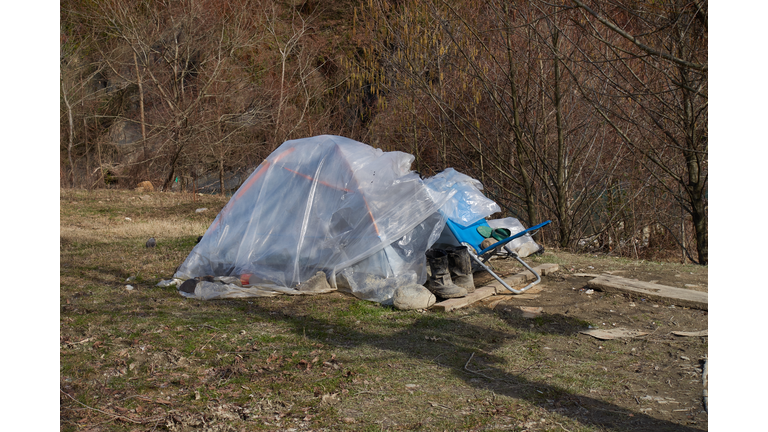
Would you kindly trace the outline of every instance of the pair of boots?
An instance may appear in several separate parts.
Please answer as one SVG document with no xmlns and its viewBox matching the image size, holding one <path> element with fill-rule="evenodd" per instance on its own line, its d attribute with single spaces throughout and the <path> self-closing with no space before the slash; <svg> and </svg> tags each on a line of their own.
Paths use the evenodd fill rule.
<svg viewBox="0 0 768 432">
<path fill-rule="evenodd" d="M 467 246 L 460 246 L 446 249 L 431 249 L 426 252 L 427 261 L 431 271 L 431 275 L 425 284 L 426 288 L 438 297 L 445 298 L 457 298 L 466 296 L 467 294 L 475 291 L 473 279 L 471 260 Z"/>
</svg>

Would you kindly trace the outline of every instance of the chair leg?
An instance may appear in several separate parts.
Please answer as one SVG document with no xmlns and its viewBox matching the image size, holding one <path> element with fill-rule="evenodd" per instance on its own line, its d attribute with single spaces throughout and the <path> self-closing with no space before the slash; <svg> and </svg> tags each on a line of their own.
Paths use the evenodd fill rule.
<svg viewBox="0 0 768 432">
<path fill-rule="evenodd" d="M 540 275 L 515 254 L 511 255 L 516 259 L 536 277 L 536 280 L 525 287 L 519 290 L 513 289 L 494 272 L 479 258 L 474 254 L 470 254 L 470 256 L 508 290 L 515 294 L 521 294 L 532 287 L 539 283 L 541 279 Z"/>
<path fill-rule="evenodd" d="M 537 284 L 541 281 L 541 278 L 539 274 L 535 271 L 526 263 L 515 253 L 512 253 L 512 256 L 533 274 L 536 278 L 536 280 L 520 290 L 520 292 L 523 292 L 529 289 Z"/>
</svg>

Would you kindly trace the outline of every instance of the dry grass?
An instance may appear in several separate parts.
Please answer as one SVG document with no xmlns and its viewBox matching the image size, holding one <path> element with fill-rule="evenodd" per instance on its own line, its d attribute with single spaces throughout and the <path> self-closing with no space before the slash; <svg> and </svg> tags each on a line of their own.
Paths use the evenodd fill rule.
<svg viewBox="0 0 768 432">
<path fill-rule="evenodd" d="M 580 431 L 631 430 L 640 417 L 653 430 L 691 430 L 676 423 L 657 420 L 622 407 L 622 371 L 594 374 L 596 364 L 621 364 L 628 345 L 604 342 L 608 350 L 599 352 L 581 345 L 575 331 L 584 323 L 561 315 L 539 322 L 479 307 L 448 313 L 399 311 L 337 293 L 316 296 L 260 298 L 203 302 L 185 299 L 174 290 L 155 287 L 160 280 L 169 278 L 226 202 L 222 197 L 198 197 L 196 202 L 188 195 L 118 191 L 62 191 L 61 196 L 60 430 L 123 430 L 222 431 L 226 430 L 367 431 L 392 430 L 557 430 Z M 143 244 L 150 235 L 158 239 L 158 247 L 147 250 Z M 204 206 L 208 212 L 194 212 Z"/>
<path fill-rule="evenodd" d="M 61 227 L 61 237 L 64 241 L 73 242 L 107 242 L 148 238 L 162 234 L 164 238 L 178 238 L 199 235 L 205 232 L 209 224 L 203 221 L 191 221 L 178 218 L 167 220 L 129 221 L 113 221 L 106 217 L 90 218 L 76 226 Z"/>
</svg>

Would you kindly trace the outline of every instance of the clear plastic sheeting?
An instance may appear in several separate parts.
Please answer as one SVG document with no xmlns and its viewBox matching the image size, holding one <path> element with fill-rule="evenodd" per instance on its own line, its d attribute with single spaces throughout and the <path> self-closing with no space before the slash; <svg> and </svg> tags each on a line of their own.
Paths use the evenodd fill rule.
<svg viewBox="0 0 768 432">
<path fill-rule="evenodd" d="M 336 277 L 336 283 L 340 289 L 351 292 L 361 299 L 385 303 L 392 299 L 394 292 L 398 287 L 415 284 L 423 285 L 427 278 L 425 253 L 437 239 L 445 226 L 445 218 L 437 211 L 418 225 L 410 232 L 374 255 L 351 266 L 342 270 Z"/>
<path fill-rule="evenodd" d="M 446 217 L 456 223 L 467 226 L 481 219 L 489 216 L 501 210 L 498 204 L 484 196 L 481 191 L 483 187 L 481 182 L 457 171 L 452 168 L 448 168 L 440 173 L 423 181 L 435 194 L 454 192 L 453 197 L 444 204 L 440 210 Z"/>
<path fill-rule="evenodd" d="M 509 242 L 502 247 L 509 253 L 516 253 L 521 259 L 541 250 L 541 246 L 533 240 L 530 234 L 525 234 L 525 235 Z M 508 218 L 488 220 L 488 223 L 491 228 L 506 228 L 510 230 L 510 235 L 516 234 L 526 229 L 518 219 L 509 216 Z"/>
<path fill-rule="evenodd" d="M 402 283 L 423 283 L 426 279 L 424 253 L 441 232 L 445 221 L 437 212 L 456 191 L 435 181 L 429 190 L 417 174 L 410 169 L 414 156 L 400 152 L 385 152 L 344 137 L 326 135 L 284 142 L 254 171 L 227 204 L 177 271 L 174 278 L 185 279 L 201 276 L 237 276 L 249 286 L 261 286 L 270 291 L 281 291 L 280 287 L 296 288 L 320 271 L 326 273 L 332 287 L 347 289 L 360 298 L 381 301 L 391 298 L 395 288 Z"/>
</svg>

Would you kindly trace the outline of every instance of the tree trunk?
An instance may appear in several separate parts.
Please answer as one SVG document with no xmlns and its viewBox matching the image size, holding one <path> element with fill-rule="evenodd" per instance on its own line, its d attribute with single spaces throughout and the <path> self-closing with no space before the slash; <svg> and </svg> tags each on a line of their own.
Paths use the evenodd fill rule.
<svg viewBox="0 0 768 432">
<path fill-rule="evenodd" d="M 74 188 L 75 186 L 74 171 L 74 166 L 72 157 L 72 153 L 74 145 L 74 124 L 72 110 L 64 85 L 63 81 L 62 79 L 61 87 L 62 95 L 67 109 L 68 121 L 69 125 L 68 138 L 68 146 L 67 148 L 68 160 L 70 167 L 70 173 L 71 187 Z"/>
<path fill-rule="evenodd" d="M 693 208 L 692 217 L 696 235 L 698 259 L 700 265 L 708 265 L 708 224 L 705 205 L 703 197 L 699 197 L 692 200 L 693 202 Z"/>
<path fill-rule="evenodd" d="M 220 195 L 224 196 L 225 194 L 224 181 L 224 158 L 223 154 L 222 154 L 219 159 L 219 170 L 220 194 Z"/>
<path fill-rule="evenodd" d="M 83 116 L 84 132 L 84 141 L 86 161 L 85 173 L 84 177 L 86 182 L 85 186 L 90 190 L 91 182 L 91 168 L 92 164 L 90 150 L 88 144 L 88 138 L 87 117 Z"/>
<path fill-rule="evenodd" d="M 519 106 L 518 91 L 516 81 L 516 72 L 514 60 L 512 54 L 512 45 L 509 32 L 506 33 L 507 43 L 506 49 L 508 68 L 508 79 L 510 87 L 510 98 L 512 113 L 513 125 L 512 125 L 517 167 L 520 175 L 520 179 L 524 190 L 524 199 L 529 226 L 536 225 L 538 217 L 536 213 L 535 198 L 533 189 L 532 180 L 525 166 L 527 159 L 523 141 L 523 135 L 519 113 Z"/>
<path fill-rule="evenodd" d="M 177 149 L 172 158 L 170 170 L 169 174 L 165 181 L 163 185 L 163 191 L 168 191 L 174 179 L 175 170 L 177 162 L 181 154 L 183 147 L 179 141 L 177 141 Z M 180 134 L 176 133 L 176 139 L 179 140 L 179 135 Z"/>
<path fill-rule="evenodd" d="M 681 205 L 681 220 L 680 218 L 681 228 L 680 232 L 681 236 L 681 263 L 686 265 L 686 243 L 685 220 L 685 212 L 683 207 Z"/>
<path fill-rule="evenodd" d="M 560 63 L 558 57 L 558 48 L 559 30 L 555 28 L 552 35 L 553 49 L 554 73 L 554 94 L 556 121 L 557 143 L 557 157 L 556 180 L 555 188 L 556 194 L 556 206 L 560 237 L 560 246 L 564 248 L 568 247 L 571 240 L 571 225 L 569 215 L 568 201 L 567 172 L 567 152 L 563 132 L 560 80 L 561 80 L 560 67 Z"/>
<path fill-rule="evenodd" d="M 164 183 L 163 186 L 162 190 L 164 191 L 168 191 L 172 182 L 174 178 L 175 170 L 176 158 L 175 156 L 172 162 L 169 174 Z"/>
<path fill-rule="evenodd" d="M 144 95 L 142 81 L 140 73 L 138 61 L 137 56 L 134 50 L 133 57 L 136 71 L 139 96 L 139 101 L 140 117 L 142 138 L 143 152 L 143 157 L 145 161 L 148 159 L 147 142 L 145 117 L 144 102 Z M 145 164 L 145 175 L 148 179 L 149 171 Z"/>
</svg>

